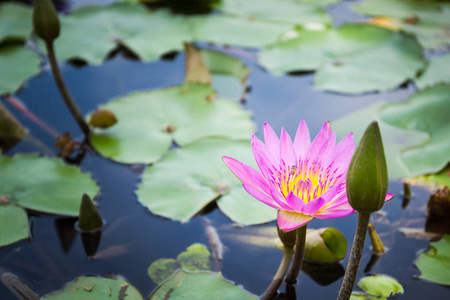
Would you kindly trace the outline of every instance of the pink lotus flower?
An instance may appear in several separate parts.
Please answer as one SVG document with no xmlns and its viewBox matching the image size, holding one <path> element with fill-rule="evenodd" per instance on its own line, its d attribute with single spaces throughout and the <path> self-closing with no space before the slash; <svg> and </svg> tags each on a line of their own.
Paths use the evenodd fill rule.
<svg viewBox="0 0 450 300">
<path fill-rule="evenodd" d="M 223 160 L 235 175 L 242 181 L 244 189 L 252 196 L 258 200 L 274 208 L 279 210 L 277 219 L 279 227 L 286 231 L 295 229 L 309 223 L 313 218 L 328 219 L 347 216 L 356 212 L 349 204 L 346 193 L 346 175 L 356 144 L 352 141 L 353 133 L 349 134 L 336 145 L 336 136 L 331 131 L 330 122 L 326 122 L 312 143 L 306 122 L 302 120 L 299 126 L 293 142 L 282 127 L 280 139 L 268 124 L 264 123 L 264 134 L 265 144 L 253 135 L 251 144 L 253 153 L 260 171 L 255 170 L 246 164 L 224 155 Z M 387 194 L 386 200 L 392 198 L 393 194 Z"/>
</svg>

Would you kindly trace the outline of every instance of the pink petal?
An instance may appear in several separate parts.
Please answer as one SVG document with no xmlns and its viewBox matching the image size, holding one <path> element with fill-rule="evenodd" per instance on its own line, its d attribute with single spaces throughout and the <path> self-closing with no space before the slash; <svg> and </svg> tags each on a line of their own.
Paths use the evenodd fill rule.
<svg viewBox="0 0 450 300">
<path fill-rule="evenodd" d="M 303 120 L 301 120 L 294 139 L 294 146 L 296 153 L 298 156 L 298 160 L 304 160 L 306 157 L 307 152 L 311 144 L 310 135 L 306 122 Z"/>
<path fill-rule="evenodd" d="M 278 205 L 274 199 L 265 193 L 260 189 L 254 187 L 254 186 L 243 184 L 243 186 L 246 192 L 261 202 L 267 205 L 279 210 L 284 209 L 279 205 Z"/>
<path fill-rule="evenodd" d="M 280 156 L 281 158 L 285 163 L 289 167 L 294 165 L 297 166 L 297 159 L 292 141 L 290 137 L 282 127 L 282 129 L 280 139 Z"/>
<path fill-rule="evenodd" d="M 275 159 L 275 160 L 279 162 L 280 160 L 280 141 L 278 137 L 271 127 L 266 121 L 264 124 L 264 137 L 265 143 L 269 151 Z"/>
<path fill-rule="evenodd" d="M 276 203 L 281 206 L 283 210 L 293 211 L 294 209 L 287 203 L 285 198 L 281 195 L 280 191 L 276 188 L 272 182 L 269 182 L 271 189 L 271 194 L 270 194 Z"/>
<path fill-rule="evenodd" d="M 310 148 L 309 148 L 307 157 L 311 162 L 311 158 L 316 157 L 319 150 L 322 146 L 328 139 L 330 135 L 329 136 L 329 131 L 327 123 L 325 123 L 320 131 L 314 140 L 311 144 Z"/>
<path fill-rule="evenodd" d="M 300 227 L 306 224 L 314 218 L 311 216 L 307 216 L 300 213 L 284 211 L 279 211 L 277 221 L 280 228 L 287 231 L 295 229 Z"/>
<path fill-rule="evenodd" d="M 394 196 L 395 195 L 391 193 L 387 193 L 385 199 L 385 201 L 387 201 L 391 200 Z"/>
<path fill-rule="evenodd" d="M 312 162 L 316 161 L 320 161 L 320 165 L 324 168 L 326 168 L 332 163 L 332 159 L 335 151 L 335 133 L 333 133 L 324 143 L 320 148 L 317 153 L 311 153 L 310 159 Z"/>
<path fill-rule="evenodd" d="M 312 216 L 316 213 L 323 207 L 326 202 L 325 198 L 319 197 L 305 204 L 302 208 L 302 209 L 301 213 L 305 215 Z"/>
<path fill-rule="evenodd" d="M 355 146 L 355 142 L 353 140 L 353 133 L 349 133 L 348 135 L 344 137 L 341 141 L 338 142 L 335 148 L 335 157 L 332 159 L 334 160 L 339 156 L 340 156 L 343 151 L 348 148 L 352 146 L 354 147 Z"/>
<path fill-rule="evenodd" d="M 279 162 L 275 162 L 274 157 L 270 153 L 266 146 L 258 139 L 252 134 L 252 151 L 259 168 L 263 174 L 265 178 L 270 178 L 271 172 L 275 173 L 276 169 L 279 165 Z"/>
<path fill-rule="evenodd" d="M 286 201 L 288 205 L 292 208 L 292 210 L 299 213 L 302 212 L 303 207 L 305 204 L 302 199 L 301 199 L 295 195 L 294 194 L 292 191 L 286 198 Z"/>
<path fill-rule="evenodd" d="M 353 214 L 356 211 L 353 209 L 343 209 L 341 210 L 322 210 L 317 213 L 316 213 L 314 217 L 320 219 L 329 219 L 343 217 Z"/>
</svg>

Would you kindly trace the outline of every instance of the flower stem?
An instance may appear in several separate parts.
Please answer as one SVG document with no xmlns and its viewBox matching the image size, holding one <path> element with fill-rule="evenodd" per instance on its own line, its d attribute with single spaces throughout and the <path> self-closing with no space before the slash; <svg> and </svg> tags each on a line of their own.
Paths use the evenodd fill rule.
<svg viewBox="0 0 450 300">
<path fill-rule="evenodd" d="M 293 262 L 288 274 L 285 279 L 286 284 L 293 284 L 297 282 L 297 278 L 300 272 L 303 261 L 304 253 L 305 249 L 306 233 L 307 226 L 305 223 L 305 225 L 301 227 L 296 230 L 297 234 L 296 239 L 295 250 Z"/>
<path fill-rule="evenodd" d="M 76 103 L 70 93 L 64 81 L 59 68 L 56 58 L 54 48 L 52 42 L 46 42 L 46 46 L 53 76 L 62 97 L 66 105 L 78 124 L 80 128 L 84 135 L 85 142 L 89 144 L 90 140 L 91 131 L 82 114 Z"/>
<path fill-rule="evenodd" d="M 367 230 L 370 217 L 370 212 L 359 212 L 356 230 L 352 247 L 349 260 L 342 284 L 339 293 L 337 300 L 347 300 L 350 298 L 352 291 L 357 275 L 361 258 L 363 252 L 365 240 L 367 234 Z"/>
<path fill-rule="evenodd" d="M 273 298 L 277 292 L 278 288 L 279 288 L 288 269 L 289 265 L 293 252 L 293 248 L 289 247 L 284 247 L 284 251 L 283 256 L 278 269 L 272 281 L 266 290 L 261 296 L 260 299 L 264 300 L 268 300 L 273 299 Z"/>
</svg>

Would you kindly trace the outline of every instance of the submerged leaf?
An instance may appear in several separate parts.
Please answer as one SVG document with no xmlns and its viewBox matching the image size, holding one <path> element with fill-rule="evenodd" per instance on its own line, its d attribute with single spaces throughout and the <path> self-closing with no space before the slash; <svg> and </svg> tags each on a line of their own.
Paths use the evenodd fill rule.
<svg viewBox="0 0 450 300">
<path fill-rule="evenodd" d="M 421 272 L 420 278 L 437 283 L 446 285 L 450 285 L 450 272 L 447 271 L 450 269 L 450 235 L 446 235 L 439 241 L 430 243 L 430 249 L 427 251 L 421 252 L 418 259 L 416 263 L 417 266 Z"/>
<path fill-rule="evenodd" d="M 193 244 L 187 248 L 184 252 L 180 253 L 177 257 L 177 261 L 181 266 L 181 268 L 187 271 L 200 271 L 211 270 L 210 262 L 209 259 L 211 254 L 207 248 L 200 244 Z"/>
<path fill-rule="evenodd" d="M 0 156 L 0 176 L 2 179 L 0 182 L 0 195 L 8 197 L 12 203 L 25 208 L 48 213 L 72 216 L 78 216 L 82 194 L 86 193 L 92 197 L 96 195 L 99 189 L 89 174 L 83 173 L 77 167 L 64 164 L 62 160 L 57 158 L 41 157 L 34 154 L 17 154 L 12 157 Z"/>
<path fill-rule="evenodd" d="M 210 299 L 213 294 L 215 299 L 259 299 L 258 297 L 243 290 L 242 287 L 236 286 L 223 278 L 221 273 L 201 272 L 190 273 L 179 269 L 175 274 L 150 294 L 149 300 L 172 299 L 182 298 L 191 299 Z"/>
<path fill-rule="evenodd" d="M 243 161 L 251 161 L 251 154 L 249 142 L 214 139 L 204 139 L 181 148 L 170 151 L 162 160 L 147 168 L 142 175 L 142 181 L 137 190 L 138 200 L 153 213 L 159 215 L 184 222 L 187 221 L 200 211 L 208 204 L 216 199 L 219 207 L 224 213 L 234 221 L 247 225 L 269 222 L 276 218 L 276 210 L 257 201 L 243 191 L 242 184 L 228 169 L 221 159 L 224 154 L 240 158 L 248 158 Z"/>
<path fill-rule="evenodd" d="M 29 133 L 27 131 L 20 123 L 10 112 L 7 108 L 0 103 L 0 148 L 4 148 L 3 149 L 5 153 L 7 148 L 8 149 L 12 147 Z"/>
<path fill-rule="evenodd" d="M 87 300 L 114 299 L 133 300 L 142 300 L 144 299 L 141 293 L 121 276 L 117 276 L 110 278 L 91 276 L 80 276 L 73 281 L 66 284 L 62 290 L 53 292 L 40 298 L 43 300 L 76 300 L 80 299 Z"/>
<path fill-rule="evenodd" d="M 16 206 L 1 204 L 0 202 L 0 247 L 8 245 L 29 237 L 28 222 L 28 218 L 27 214 L 24 209 Z M 0 190 L 0 196 L 2 193 Z"/>
<path fill-rule="evenodd" d="M 180 265 L 178 263 L 175 259 L 167 258 L 162 258 L 153 262 L 148 268 L 147 272 L 149 276 L 152 280 L 154 282 L 157 284 L 161 284 L 163 282 L 172 275 L 175 271 L 179 269 Z"/>
<path fill-rule="evenodd" d="M 185 78 L 184 82 L 188 84 L 191 83 L 198 83 L 208 85 L 210 85 L 212 80 L 210 71 L 204 62 L 202 54 L 194 45 L 185 43 L 185 50 Z"/>
</svg>

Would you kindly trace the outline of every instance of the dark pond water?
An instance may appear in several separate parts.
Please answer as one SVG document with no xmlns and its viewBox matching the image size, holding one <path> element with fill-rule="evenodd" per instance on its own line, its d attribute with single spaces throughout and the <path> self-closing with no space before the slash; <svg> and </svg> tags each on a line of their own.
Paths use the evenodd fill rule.
<svg viewBox="0 0 450 300">
<path fill-rule="evenodd" d="M 153 215 L 138 202 L 134 192 L 144 166 L 130 166 L 118 164 L 93 153 L 87 153 L 79 164 L 83 171 L 90 172 L 101 188 L 97 200 L 100 212 L 106 224 L 102 232 L 97 251 L 98 259 L 87 259 L 80 234 L 74 230 L 74 219 L 34 213 L 29 214 L 32 238 L 0 248 L 0 269 L 15 273 L 40 295 L 62 288 L 65 283 L 81 275 L 100 275 L 121 274 L 147 297 L 156 286 L 147 275 L 147 268 L 154 261 L 163 257 L 175 257 L 193 243 L 209 245 L 204 226 L 204 216 L 197 216 L 187 223 L 183 224 Z M 314 136 L 326 120 L 333 120 L 380 100 L 403 101 L 415 91 L 411 84 L 390 93 L 347 96 L 317 91 L 312 88 L 313 75 L 309 74 L 274 77 L 257 66 L 251 58 L 242 57 L 243 61 L 251 67 L 252 71 L 247 83 L 249 91 L 242 106 L 252 112 L 257 129 L 257 135 L 261 137 L 263 123 L 267 120 L 277 132 L 283 125 L 290 134 L 294 134 L 301 118 L 306 120 Z M 431 192 L 419 187 L 412 186 L 413 197 L 407 209 L 402 209 L 402 182 L 392 181 L 388 190 L 397 196 L 385 206 L 381 213 L 374 215 L 372 220 L 389 251 L 368 267 L 371 257 L 370 242 L 366 243 L 358 279 L 367 274 L 386 274 L 396 278 L 405 287 L 405 294 L 395 298 L 402 299 L 437 299 L 449 299 L 450 288 L 414 278 L 420 273 L 414 264 L 419 251 L 427 249 L 429 241 L 404 236 L 398 229 L 404 227 L 424 229 L 426 217 L 426 204 Z M 114 97 L 125 95 L 136 90 L 161 88 L 183 83 L 184 57 L 181 53 L 173 59 L 150 63 L 143 63 L 125 58 L 120 53 L 100 66 L 75 67 L 69 64 L 62 64 L 62 71 L 75 99 L 85 114 Z M 238 228 L 216 208 L 206 214 L 218 231 L 226 248 L 221 268 L 224 277 L 235 282 L 254 294 L 261 294 L 270 282 L 278 267 L 282 254 L 280 250 L 243 244 L 231 238 L 231 234 L 242 234 L 255 228 Z M 33 112 L 50 126 L 61 132 L 69 131 L 74 136 L 81 136 L 80 131 L 65 107 L 57 91 L 50 72 L 46 71 L 30 80 L 16 96 Z M 332 268 L 306 264 L 290 299 L 334 299 L 338 292 L 347 258 Z M 4 103 L 40 143 L 23 141 L 6 154 L 10 155 L 20 152 L 57 153 L 52 147 L 54 138 L 2 99 Z M 356 222 L 356 214 L 342 219 L 311 221 L 309 228 L 333 226 L 342 231 L 351 246 Z M 0 283 L 0 300 L 17 299 Z M 275 226 L 275 222 L 261 226 Z M 285 285 L 279 290 L 285 293 Z"/>
</svg>

